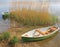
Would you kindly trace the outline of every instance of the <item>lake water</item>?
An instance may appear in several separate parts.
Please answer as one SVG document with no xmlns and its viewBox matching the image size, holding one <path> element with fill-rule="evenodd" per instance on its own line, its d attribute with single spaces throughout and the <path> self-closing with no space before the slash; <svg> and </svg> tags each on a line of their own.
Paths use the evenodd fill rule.
<svg viewBox="0 0 60 47">
<path fill-rule="evenodd" d="M 7 20 L 3 20 L 2 17 L 2 12 L 6 12 L 10 10 L 9 9 L 8 7 L 4 7 L 3 5 L 0 5 L 0 33 L 5 31 L 6 30 L 10 27 L 10 23 L 8 19 Z"/>
</svg>

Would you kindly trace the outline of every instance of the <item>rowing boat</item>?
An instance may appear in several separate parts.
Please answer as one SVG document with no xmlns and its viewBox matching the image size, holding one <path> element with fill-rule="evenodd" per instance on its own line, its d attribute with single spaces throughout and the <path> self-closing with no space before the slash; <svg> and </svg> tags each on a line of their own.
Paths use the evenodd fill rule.
<svg viewBox="0 0 60 47">
<path fill-rule="evenodd" d="M 22 40 L 26 42 L 27 41 L 37 41 L 46 39 L 51 37 L 59 31 L 59 26 L 56 30 L 48 34 L 42 35 L 41 33 L 38 37 L 37 35 L 40 33 L 34 31 L 37 29 L 34 29 L 30 31 L 27 31 L 29 32 L 22 34 L 24 35 L 21 35 Z M 50 25 L 49 27 L 39 28 L 38 29 L 43 32 L 48 30 L 48 29 L 52 27 Z"/>
</svg>

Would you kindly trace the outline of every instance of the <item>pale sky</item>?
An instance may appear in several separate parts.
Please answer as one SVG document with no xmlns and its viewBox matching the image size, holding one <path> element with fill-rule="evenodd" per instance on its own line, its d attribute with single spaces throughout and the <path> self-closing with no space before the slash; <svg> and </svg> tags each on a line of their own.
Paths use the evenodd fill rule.
<svg viewBox="0 0 60 47">
<path fill-rule="evenodd" d="M 0 3 L 8 3 L 14 1 L 20 1 L 20 2 L 24 1 L 29 2 L 40 2 L 44 0 L 0 0 Z M 60 3 L 60 0 L 47 0 L 48 2 L 59 3 Z"/>
</svg>

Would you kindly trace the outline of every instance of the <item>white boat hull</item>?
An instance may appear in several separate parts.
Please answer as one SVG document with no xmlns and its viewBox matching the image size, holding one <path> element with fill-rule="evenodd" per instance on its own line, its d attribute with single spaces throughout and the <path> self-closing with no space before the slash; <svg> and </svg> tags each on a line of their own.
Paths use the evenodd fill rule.
<svg viewBox="0 0 60 47">
<path fill-rule="evenodd" d="M 30 31 L 26 33 L 21 36 L 23 41 L 34 41 L 43 40 L 55 35 L 59 30 L 59 28 L 57 29 L 51 33 L 46 35 L 41 35 L 37 37 L 33 37 L 33 34 L 36 29 Z M 48 29 L 49 28 L 51 27 L 46 27 L 44 28 L 38 28 L 42 31 L 44 31 Z M 27 37 L 25 37 L 25 34 L 29 34 L 29 36 Z"/>
</svg>

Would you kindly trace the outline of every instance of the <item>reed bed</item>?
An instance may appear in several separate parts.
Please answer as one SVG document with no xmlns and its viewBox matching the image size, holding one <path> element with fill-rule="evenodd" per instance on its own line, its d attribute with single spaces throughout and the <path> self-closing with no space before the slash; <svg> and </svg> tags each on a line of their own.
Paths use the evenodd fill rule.
<svg viewBox="0 0 60 47">
<path fill-rule="evenodd" d="M 44 25 L 42 26 L 48 25 L 52 25 L 56 23 L 57 21 L 57 16 L 55 16 L 51 15 L 48 11 L 39 11 L 28 9 L 28 10 L 24 8 L 21 10 L 22 9 L 18 9 L 10 11 L 10 15 L 12 16 L 10 16 L 12 20 L 16 21 L 16 22 L 21 24 L 22 25 L 35 26 Z"/>
</svg>

